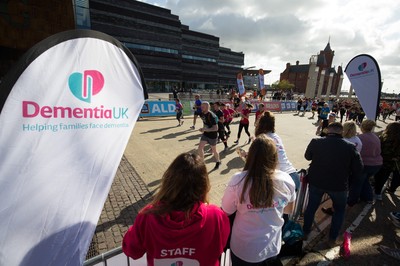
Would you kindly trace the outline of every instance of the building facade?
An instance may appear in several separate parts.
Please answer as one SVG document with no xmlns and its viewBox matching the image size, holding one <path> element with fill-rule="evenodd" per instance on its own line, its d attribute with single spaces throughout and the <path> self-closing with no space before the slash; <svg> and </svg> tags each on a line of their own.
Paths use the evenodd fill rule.
<svg viewBox="0 0 400 266">
<path fill-rule="evenodd" d="M 286 80 L 295 85 L 294 92 L 299 94 L 303 94 L 307 97 L 314 98 L 323 96 L 327 98 L 340 93 L 343 77 L 343 70 L 340 65 L 337 69 L 332 66 L 334 56 L 334 52 L 330 46 L 330 42 L 328 42 L 324 50 L 321 50 L 318 55 L 312 55 L 308 64 L 299 64 L 299 61 L 296 62 L 296 65 L 286 64 L 286 68 L 280 75 L 280 80 Z"/>
<path fill-rule="evenodd" d="M 236 86 L 236 76 L 244 63 L 244 53 L 232 51 L 219 45 L 219 37 L 191 30 L 188 26 L 182 24 L 178 16 L 173 14 L 170 10 L 133 0 L 60 0 L 58 1 L 9 1 L 5 4 L 0 5 L 0 50 L 1 54 L 0 63 L 0 77 L 2 77 L 24 52 L 42 39 L 59 32 L 76 28 L 97 30 L 115 37 L 132 51 L 142 69 L 147 87 L 149 92 L 169 92 L 175 87 L 179 89 L 215 89 L 221 87 Z"/>
<path fill-rule="evenodd" d="M 0 5 L 0 79 L 5 75 L 16 61 L 31 47 L 40 41 L 56 33 L 63 31 L 75 29 L 73 6 L 70 0 L 47 1 L 26 1 L 3 1 Z"/>
<path fill-rule="evenodd" d="M 178 16 L 173 14 L 167 9 L 132 0 L 116 0 L 112 1 L 102 0 L 89 0 L 90 24 L 91 29 L 107 33 L 122 42 L 130 49 L 137 59 L 142 69 L 149 92 L 169 92 L 175 87 L 182 90 L 197 89 L 215 89 L 222 86 L 226 87 L 235 85 L 236 73 L 240 71 L 244 61 L 244 55 L 219 46 L 219 37 L 191 30 L 188 26 L 182 24 Z"/>
</svg>

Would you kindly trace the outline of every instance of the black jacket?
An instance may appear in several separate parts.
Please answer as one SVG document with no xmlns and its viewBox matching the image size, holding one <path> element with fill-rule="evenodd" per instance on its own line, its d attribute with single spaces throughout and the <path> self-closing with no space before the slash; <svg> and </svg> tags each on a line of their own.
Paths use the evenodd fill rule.
<svg viewBox="0 0 400 266">
<path fill-rule="evenodd" d="M 305 152 L 305 158 L 311 161 L 308 174 L 308 179 L 310 184 L 318 188 L 330 191 L 344 191 L 348 190 L 350 184 L 360 177 L 363 169 L 363 165 L 362 160 L 354 145 L 344 140 L 340 135 L 334 134 L 328 134 L 328 136 L 320 138 L 312 139 Z"/>
</svg>

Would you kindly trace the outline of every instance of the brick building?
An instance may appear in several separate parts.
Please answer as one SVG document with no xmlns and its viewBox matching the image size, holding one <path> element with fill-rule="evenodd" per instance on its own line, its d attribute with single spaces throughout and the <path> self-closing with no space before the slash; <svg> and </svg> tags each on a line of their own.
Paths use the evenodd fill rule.
<svg viewBox="0 0 400 266">
<path fill-rule="evenodd" d="M 334 52 L 331 48 L 329 41 L 325 48 L 318 53 L 320 54 L 311 57 L 308 64 L 299 64 L 298 60 L 294 66 L 287 62 L 286 68 L 280 75 L 280 80 L 286 80 L 295 85 L 294 91 L 295 93 L 304 94 L 308 97 L 319 97 L 322 95 L 336 95 L 338 91 L 340 91 L 341 84 L 343 77 L 343 70 L 341 66 L 336 69 L 332 65 L 334 56 Z"/>
</svg>

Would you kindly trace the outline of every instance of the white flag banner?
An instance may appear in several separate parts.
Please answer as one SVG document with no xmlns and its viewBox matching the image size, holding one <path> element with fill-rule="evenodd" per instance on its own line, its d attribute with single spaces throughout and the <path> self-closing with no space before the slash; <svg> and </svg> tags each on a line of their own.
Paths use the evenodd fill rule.
<svg viewBox="0 0 400 266">
<path fill-rule="evenodd" d="M 346 67 L 345 72 L 350 81 L 352 87 L 353 87 L 359 101 L 368 119 L 376 120 L 381 90 L 381 75 L 378 63 L 372 56 L 364 54 L 355 57 L 348 63 Z"/>
<path fill-rule="evenodd" d="M 263 69 L 259 69 L 258 80 L 258 85 L 260 90 L 264 89 L 264 73 Z"/>
<path fill-rule="evenodd" d="M 98 32 L 86 30 L 74 30 L 54 35 L 36 45 L 27 52 L 5 78 L 0 87 L 0 265 L 82 265 L 97 223 L 124 151 L 147 95 L 141 71 L 135 59 L 129 50 L 112 37 Z"/>
<path fill-rule="evenodd" d="M 245 95 L 245 87 L 244 85 L 242 73 L 238 73 L 237 76 L 237 83 L 239 94 L 239 96 L 241 96 Z"/>
</svg>

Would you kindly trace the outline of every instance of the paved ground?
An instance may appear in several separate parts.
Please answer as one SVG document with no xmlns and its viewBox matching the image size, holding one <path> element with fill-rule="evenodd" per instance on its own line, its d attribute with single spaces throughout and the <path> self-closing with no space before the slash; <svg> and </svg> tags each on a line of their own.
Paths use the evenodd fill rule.
<svg viewBox="0 0 400 266">
<path fill-rule="evenodd" d="M 174 118 L 146 118 L 138 121 L 126 149 L 109 195 L 100 218 L 88 255 L 91 257 L 119 246 L 123 235 L 132 223 L 139 209 L 143 207 L 159 184 L 161 176 L 173 159 L 180 153 L 197 149 L 200 133 L 196 130 L 188 129 L 192 124 L 192 117 L 186 117 L 183 127 L 176 127 L 177 123 Z M 337 257 L 337 250 L 322 250 L 320 245 L 325 233 L 319 233 L 311 245 L 307 248 L 308 254 L 300 260 L 292 260 L 291 263 L 302 265 L 363 265 L 397 265 L 396 261 L 380 253 L 377 249 L 378 245 L 383 244 L 393 247 L 395 229 L 388 220 L 387 215 L 389 211 L 400 209 L 400 201 L 398 196 L 392 196 L 384 198 L 383 205 L 374 205 L 370 207 L 360 225 L 353 234 L 352 249 L 352 257 L 346 261 Z M 314 120 L 309 119 L 310 113 L 303 117 L 295 116 L 291 113 L 276 113 L 277 133 L 281 136 L 289 158 L 297 169 L 306 168 L 308 163 L 303 157 L 305 149 L 309 142 L 315 135 Z M 222 165 L 218 171 L 210 171 L 210 179 L 212 187 L 210 194 L 210 202 L 219 205 L 226 184 L 232 175 L 243 167 L 243 161 L 236 156 L 235 148 L 240 146 L 248 150 L 247 139 L 243 133 L 238 146 L 233 146 L 238 126 L 236 121 L 232 126 L 232 136 L 229 140 L 230 149 L 226 152 L 221 152 Z M 358 205 L 347 212 L 346 227 L 350 225 L 363 209 L 363 205 Z M 318 213 L 317 220 L 322 228 L 329 225 L 329 218 L 322 213 Z M 207 155 L 206 160 L 208 169 L 212 169 L 214 165 L 214 159 Z M 197 120 L 197 129 L 201 124 L 201 120 Z M 218 148 L 222 151 L 223 145 L 219 143 Z M 254 126 L 249 131 L 254 133 Z M 255 117 L 251 117 L 251 125 Z M 383 128 L 384 124 L 378 124 Z"/>
</svg>

